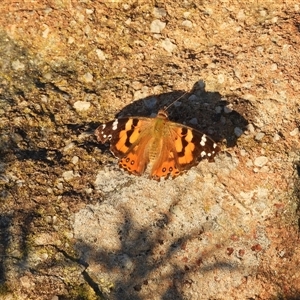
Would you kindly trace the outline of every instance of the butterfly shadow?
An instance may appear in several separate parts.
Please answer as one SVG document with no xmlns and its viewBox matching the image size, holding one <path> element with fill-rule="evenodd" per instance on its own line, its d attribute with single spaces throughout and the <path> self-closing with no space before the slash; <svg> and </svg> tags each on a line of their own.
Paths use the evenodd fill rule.
<svg viewBox="0 0 300 300">
<path fill-rule="evenodd" d="M 235 96 L 224 97 L 219 92 L 210 92 L 205 90 L 205 85 L 203 80 L 195 83 L 191 91 L 187 92 L 181 90 L 177 90 L 172 92 L 153 95 L 137 100 L 125 107 L 116 114 L 116 118 L 129 117 L 155 117 L 159 110 L 166 109 L 170 120 L 177 123 L 186 125 L 205 133 L 217 142 L 221 142 L 225 143 L 227 147 L 232 147 L 236 145 L 238 139 L 246 129 L 249 123 L 248 118 L 256 114 L 249 101 Z"/>
</svg>

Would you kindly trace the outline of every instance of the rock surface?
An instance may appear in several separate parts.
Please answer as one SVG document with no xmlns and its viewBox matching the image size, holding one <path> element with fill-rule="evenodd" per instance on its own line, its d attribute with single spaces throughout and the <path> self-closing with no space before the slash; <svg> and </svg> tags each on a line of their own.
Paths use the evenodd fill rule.
<svg viewBox="0 0 300 300">
<path fill-rule="evenodd" d="M 154 6 L 148 1 L 46 1 L 13 1 L 3 0 L 0 5 L 0 197 L 1 201 L 0 212 L 0 299 L 300 299 L 300 249 L 298 232 L 300 185 L 299 99 L 300 73 L 299 3 L 295 1 L 245 2 L 231 0 L 194 2 L 168 1 Z M 110 120 L 116 115 L 150 116 L 180 97 L 168 110 L 171 120 L 193 126 L 211 136 L 221 145 L 223 150 L 213 162 L 203 161 L 175 180 L 150 181 L 146 174 L 140 177 L 128 175 L 118 168 L 117 161 L 104 145 L 99 145 L 92 134 L 98 123 Z"/>
</svg>

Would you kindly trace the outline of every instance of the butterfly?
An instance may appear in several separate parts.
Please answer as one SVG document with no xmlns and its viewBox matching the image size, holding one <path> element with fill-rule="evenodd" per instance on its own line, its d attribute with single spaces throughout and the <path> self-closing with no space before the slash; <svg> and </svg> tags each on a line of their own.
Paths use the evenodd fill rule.
<svg viewBox="0 0 300 300">
<path fill-rule="evenodd" d="M 212 160 L 216 154 L 220 149 L 216 143 L 209 137 L 205 134 L 195 129 L 169 120 L 166 110 L 162 108 L 154 118 L 136 117 L 121 118 L 102 124 L 96 129 L 95 134 L 98 141 L 102 143 L 110 142 L 110 150 L 119 160 L 119 167 L 124 169 L 131 174 L 138 175 L 142 175 L 145 171 L 147 167 L 150 168 L 150 178 L 158 180 L 161 178 L 175 177 L 186 171 L 203 159 L 207 159 Z"/>
</svg>

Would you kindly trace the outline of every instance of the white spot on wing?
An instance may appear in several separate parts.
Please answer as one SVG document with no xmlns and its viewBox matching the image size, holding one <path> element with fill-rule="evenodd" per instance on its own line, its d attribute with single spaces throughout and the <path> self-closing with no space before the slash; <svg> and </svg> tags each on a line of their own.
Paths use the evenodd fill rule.
<svg viewBox="0 0 300 300">
<path fill-rule="evenodd" d="M 217 146 L 217 144 L 215 142 L 213 145 L 213 148 L 216 148 Z"/>
<path fill-rule="evenodd" d="M 112 126 L 112 130 L 116 130 L 118 126 L 118 119 L 117 119 L 113 122 Z"/>
<path fill-rule="evenodd" d="M 201 139 L 200 144 L 201 146 L 205 146 L 207 139 L 206 140 L 206 135 L 204 134 Z"/>
<path fill-rule="evenodd" d="M 206 156 L 206 152 L 204 151 L 202 151 L 200 155 L 202 156 L 200 157 L 202 157 Z"/>
<path fill-rule="evenodd" d="M 103 124 L 102 127 L 102 129 L 105 129 L 106 125 L 107 124 Z"/>
</svg>

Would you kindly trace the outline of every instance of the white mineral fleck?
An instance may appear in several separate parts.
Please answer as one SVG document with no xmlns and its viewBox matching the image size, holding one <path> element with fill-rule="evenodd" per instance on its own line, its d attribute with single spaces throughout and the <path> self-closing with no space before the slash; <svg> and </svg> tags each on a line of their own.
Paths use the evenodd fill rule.
<svg viewBox="0 0 300 300">
<path fill-rule="evenodd" d="M 260 132 L 256 134 L 255 139 L 255 140 L 259 141 L 263 139 L 265 135 L 263 132 Z"/>
<path fill-rule="evenodd" d="M 275 63 L 273 63 L 270 68 L 271 71 L 276 71 L 278 68 L 277 64 Z"/>
<path fill-rule="evenodd" d="M 12 68 L 15 70 L 23 70 L 25 69 L 25 65 L 18 60 L 16 60 L 12 62 Z"/>
<path fill-rule="evenodd" d="M 84 74 L 83 77 L 84 81 L 87 82 L 93 82 L 93 75 L 90 73 L 88 72 Z"/>
<path fill-rule="evenodd" d="M 89 109 L 91 104 L 89 103 L 91 102 L 81 101 L 76 101 L 73 106 L 75 106 L 73 107 L 77 110 L 75 111 L 85 111 Z"/>
<path fill-rule="evenodd" d="M 232 112 L 233 110 L 232 106 L 230 104 L 224 107 L 224 113 L 226 113 L 227 114 Z"/>
<path fill-rule="evenodd" d="M 96 49 L 96 53 L 99 59 L 101 60 L 105 60 L 106 56 L 105 58 L 105 53 L 100 49 Z"/>
<path fill-rule="evenodd" d="M 224 84 L 225 78 L 224 74 L 219 74 L 217 77 L 218 83 L 222 84 L 223 82 Z"/>
<path fill-rule="evenodd" d="M 188 28 L 192 28 L 193 27 L 193 23 L 189 20 L 184 20 L 182 23 L 183 26 Z"/>
<path fill-rule="evenodd" d="M 247 129 L 250 133 L 254 133 L 255 131 L 254 125 L 250 123 L 250 124 L 247 125 Z"/>
<path fill-rule="evenodd" d="M 280 136 L 280 135 L 276 133 L 277 134 L 274 134 L 273 138 L 273 142 L 275 142 L 279 141 L 281 137 Z"/>
<path fill-rule="evenodd" d="M 150 31 L 153 33 L 161 33 L 161 31 L 165 28 L 166 24 L 166 23 L 161 21 L 157 19 L 153 21 L 150 26 Z"/>
<path fill-rule="evenodd" d="M 265 156 L 261 156 L 257 157 L 254 161 L 254 165 L 258 167 L 262 167 L 268 162 L 268 158 Z"/>
<path fill-rule="evenodd" d="M 292 136 L 295 136 L 299 134 L 299 128 L 295 128 L 294 130 L 290 132 L 291 137 Z"/>
<path fill-rule="evenodd" d="M 79 159 L 79 157 L 77 156 L 73 156 L 72 160 L 71 161 L 74 165 L 78 163 Z"/>
<path fill-rule="evenodd" d="M 74 171 L 72 170 L 68 171 L 63 172 L 62 176 L 65 181 L 67 181 L 71 180 L 76 177 L 79 177 L 79 174 L 78 173 L 74 173 Z"/>
<path fill-rule="evenodd" d="M 171 53 L 178 47 L 170 41 L 171 40 L 167 38 L 161 42 L 162 47 L 168 52 Z"/>
</svg>

